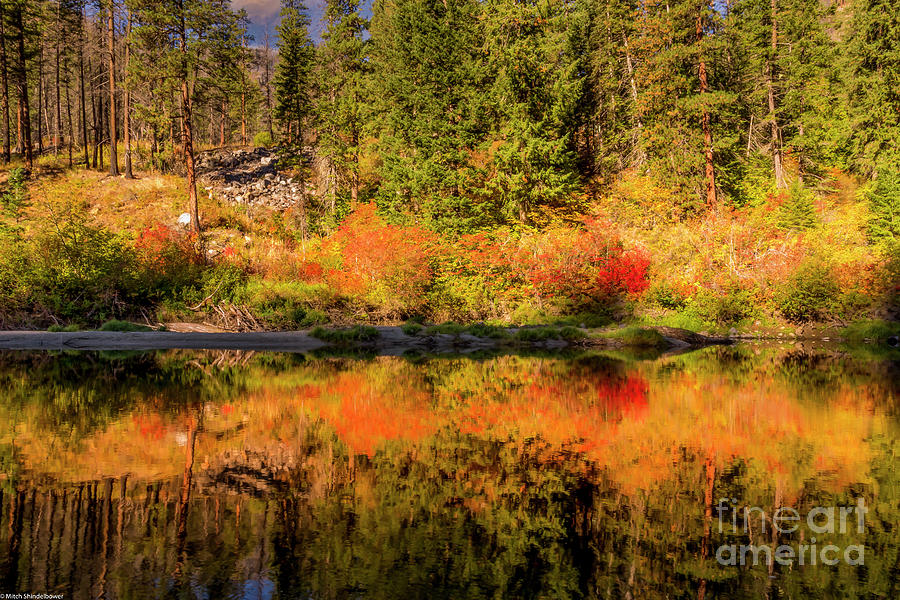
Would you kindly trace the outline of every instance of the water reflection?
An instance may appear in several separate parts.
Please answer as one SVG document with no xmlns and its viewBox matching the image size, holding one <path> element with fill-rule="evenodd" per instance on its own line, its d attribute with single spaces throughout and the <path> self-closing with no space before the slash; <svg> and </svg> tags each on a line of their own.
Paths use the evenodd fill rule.
<svg viewBox="0 0 900 600">
<path fill-rule="evenodd" d="M 678 598 L 834 597 L 899 596 L 900 545 L 893 535 L 899 525 L 897 362 L 831 350 L 738 346 L 638 361 L 622 355 L 591 354 L 562 358 L 547 357 L 316 359 L 274 354 L 180 352 L 128 355 L 68 354 L 0 354 L 0 532 L 0 591 L 62 592 L 68 597 L 326 598 L 595 597 Z M 720 530 L 715 505 L 721 498 L 766 510 L 855 504 L 862 497 L 870 508 L 865 530 L 822 537 L 837 545 L 866 544 L 865 566 L 720 566 L 715 549 L 729 543 L 804 543 L 806 533 Z"/>
</svg>

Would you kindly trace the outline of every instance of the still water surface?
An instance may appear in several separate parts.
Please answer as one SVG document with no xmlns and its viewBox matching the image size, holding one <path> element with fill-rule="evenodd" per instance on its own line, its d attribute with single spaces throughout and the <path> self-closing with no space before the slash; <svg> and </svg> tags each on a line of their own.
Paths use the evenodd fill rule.
<svg viewBox="0 0 900 600">
<path fill-rule="evenodd" d="M 900 379 L 897 358 L 837 349 L 742 345 L 660 357 L 601 354 L 546 356 L 337 358 L 227 352 L 100 354 L 0 353 L 0 592 L 59 593 L 68 598 L 900 598 Z M 768 564 L 722 565 L 723 545 L 809 546 L 817 536 L 815 554 L 829 544 L 837 547 L 838 565 L 800 563 Z M 844 532 L 815 533 L 805 518 L 814 507 L 856 506 L 861 501 L 867 508 L 861 528 L 852 512 Z M 793 507 L 803 520 L 795 533 L 778 533 L 770 519 L 778 507 Z M 844 559 L 847 547 L 864 548 L 862 565 Z M 731 516 L 753 506 L 747 528 Z"/>
</svg>

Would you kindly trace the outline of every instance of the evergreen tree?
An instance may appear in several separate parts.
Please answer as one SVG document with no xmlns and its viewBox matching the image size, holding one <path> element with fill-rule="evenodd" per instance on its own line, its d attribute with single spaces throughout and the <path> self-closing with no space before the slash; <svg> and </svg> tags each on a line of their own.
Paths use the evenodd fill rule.
<svg viewBox="0 0 900 600">
<path fill-rule="evenodd" d="M 140 50 L 132 62 L 135 69 L 159 84 L 159 92 L 166 96 L 177 95 L 181 130 L 180 140 L 187 178 L 189 204 L 194 231 L 200 233 L 199 206 L 197 192 L 194 140 L 195 134 L 194 108 L 197 101 L 213 89 L 224 72 L 233 71 L 243 33 L 238 17 L 231 9 L 229 0 L 131 0 L 135 23 L 134 36 Z"/>
<path fill-rule="evenodd" d="M 638 6 L 634 0 L 604 0 L 600 2 L 586 2 L 585 65 L 586 82 L 583 100 L 587 113 L 582 116 L 585 135 L 591 156 L 589 171 L 606 178 L 627 168 L 642 166 L 646 160 L 641 137 L 642 122 L 636 111 L 639 92 L 635 78 L 634 38 L 637 33 Z"/>
<path fill-rule="evenodd" d="M 304 123 L 312 108 L 310 89 L 312 81 L 311 76 L 315 58 L 315 51 L 310 38 L 308 30 L 310 23 L 306 7 L 301 0 L 282 0 L 281 21 L 277 28 L 279 39 L 278 48 L 279 56 L 273 81 L 276 94 L 275 117 L 282 125 L 288 144 L 302 144 Z"/>
<path fill-rule="evenodd" d="M 476 154 L 485 137 L 485 94 L 486 84 L 482 50 L 484 43 L 480 24 L 481 6 L 477 0 L 380 0 L 375 4 L 372 24 L 373 98 L 380 149 L 381 205 L 396 214 L 412 213 L 416 219 L 434 228 L 450 231 L 468 231 L 496 222 L 496 208 L 473 192 L 483 181 L 483 166 L 479 165 Z"/>
<path fill-rule="evenodd" d="M 792 168 L 801 176 L 804 171 L 815 171 L 822 162 L 834 163 L 844 142 L 839 134 L 843 106 L 837 85 L 836 46 L 826 33 L 824 12 L 818 0 L 739 0 L 727 20 L 742 60 L 742 98 L 752 119 L 752 127 L 748 127 L 747 147 L 757 149 L 770 158 L 776 187 L 781 190 L 788 187 L 788 169 Z"/>
<path fill-rule="evenodd" d="M 327 159 L 331 178 L 327 193 L 333 211 L 336 198 L 349 194 L 351 208 L 356 208 L 360 185 L 360 147 L 362 140 L 366 105 L 367 45 L 363 35 L 369 23 L 359 15 L 359 0 L 328 0 L 325 12 L 326 29 L 322 36 L 323 42 L 318 51 L 318 102 L 316 114 L 318 127 L 318 153 Z"/>
<path fill-rule="evenodd" d="M 710 3 L 691 0 L 653 1 L 647 3 L 637 16 L 639 33 L 634 44 L 636 57 L 635 86 L 643 92 L 636 99 L 636 117 L 642 124 L 641 132 L 650 172 L 660 181 L 675 191 L 683 211 L 694 212 L 715 201 L 717 188 L 715 182 L 716 168 L 728 160 L 734 140 L 726 135 L 721 140 L 716 131 L 729 131 L 728 107 L 734 103 L 734 95 L 720 83 L 728 77 L 729 54 L 722 35 L 722 16 Z"/>
<path fill-rule="evenodd" d="M 795 180 L 791 185 L 785 196 L 778 215 L 778 226 L 784 229 L 793 230 L 803 230 L 813 228 L 818 222 L 813 201 L 814 197 L 812 193 L 804 187 L 800 180 Z"/>
<path fill-rule="evenodd" d="M 570 30 L 582 13 L 572 13 L 566 0 L 537 1 L 489 0 L 485 5 L 485 48 L 492 85 L 490 98 L 498 119 L 490 148 L 493 154 L 485 190 L 488 195 L 495 196 L 503 220 L 535 225 L 542 210 L 567 201 L 578 186 L 577 163 L 572 136 L 576 123 L 576 107 L 582 94 L 583 80 L 579 57 L 574 53 Z"/>
<path fill-rule="evenodd" d="M 852 116 L 852 150 L 854 166 L 862 173 L 872 176 L 880 167 L 900 171 L 900 69 L 900 0 L 857 0 L 853 6 L 852 34 L 848 44 L 849 66 L 846 78 L 849 88 Z"/>
<path fill-rule="evenodd" d="M 874 242 L 900 240 L 900 173 L 894 171 L 882 170 L 878 175 L 868 194 L 870 205 L 871 218 L 869 222 L 869 237 Z"/>
</svg>

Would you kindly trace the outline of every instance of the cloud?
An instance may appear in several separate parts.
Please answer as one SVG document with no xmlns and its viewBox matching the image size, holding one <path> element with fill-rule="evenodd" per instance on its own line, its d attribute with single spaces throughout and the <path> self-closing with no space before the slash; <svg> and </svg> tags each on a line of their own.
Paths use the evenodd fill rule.
<svg viewBox="0 0 900 600">
<path fill-rule="evenodd" d="M 232 5 L 234 9 L 245 9 L 250 19 L 254 24 L 263 26 L 273 24 L 277 22 L 281 6 L 280 0 L 232 0 Z M 306 4 L 310 10 L 310 14 L 314 21 L 323 14 L 326 0 L 307 0 Z"/>
<path fill-rule="evenodd" d="M 274 23 L 278 16 L 280 9 L 280 0 L 232 0 L 232 5 L 234 9 L 245 9 L 250 19 L 254 24 L 263 25 Z"/>
</svg>

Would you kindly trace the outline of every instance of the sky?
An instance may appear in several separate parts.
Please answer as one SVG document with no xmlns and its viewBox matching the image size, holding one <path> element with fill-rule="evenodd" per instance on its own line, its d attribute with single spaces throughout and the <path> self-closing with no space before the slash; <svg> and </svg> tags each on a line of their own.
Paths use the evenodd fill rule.
<svg viewBox="0 0 900 600">
<path fill-rule="evenodd" d="M 232 0 L 232 6 L 236 9 L 246 9 L 251 23 L 248 31 L 254 38 L 253 45 L 263 46 L 265 31 L 268 26 L 270 34 L 270 42 L 274 48 L 276 35 L 275 28 L 279 21 L 280 0 Z M 309 30 L 315 42 L 320 41 L 320 35 L 323 28 L 321 20 L 324 12 L 325 0 L 306 0 L 312 24 Z"/>
</svg>

